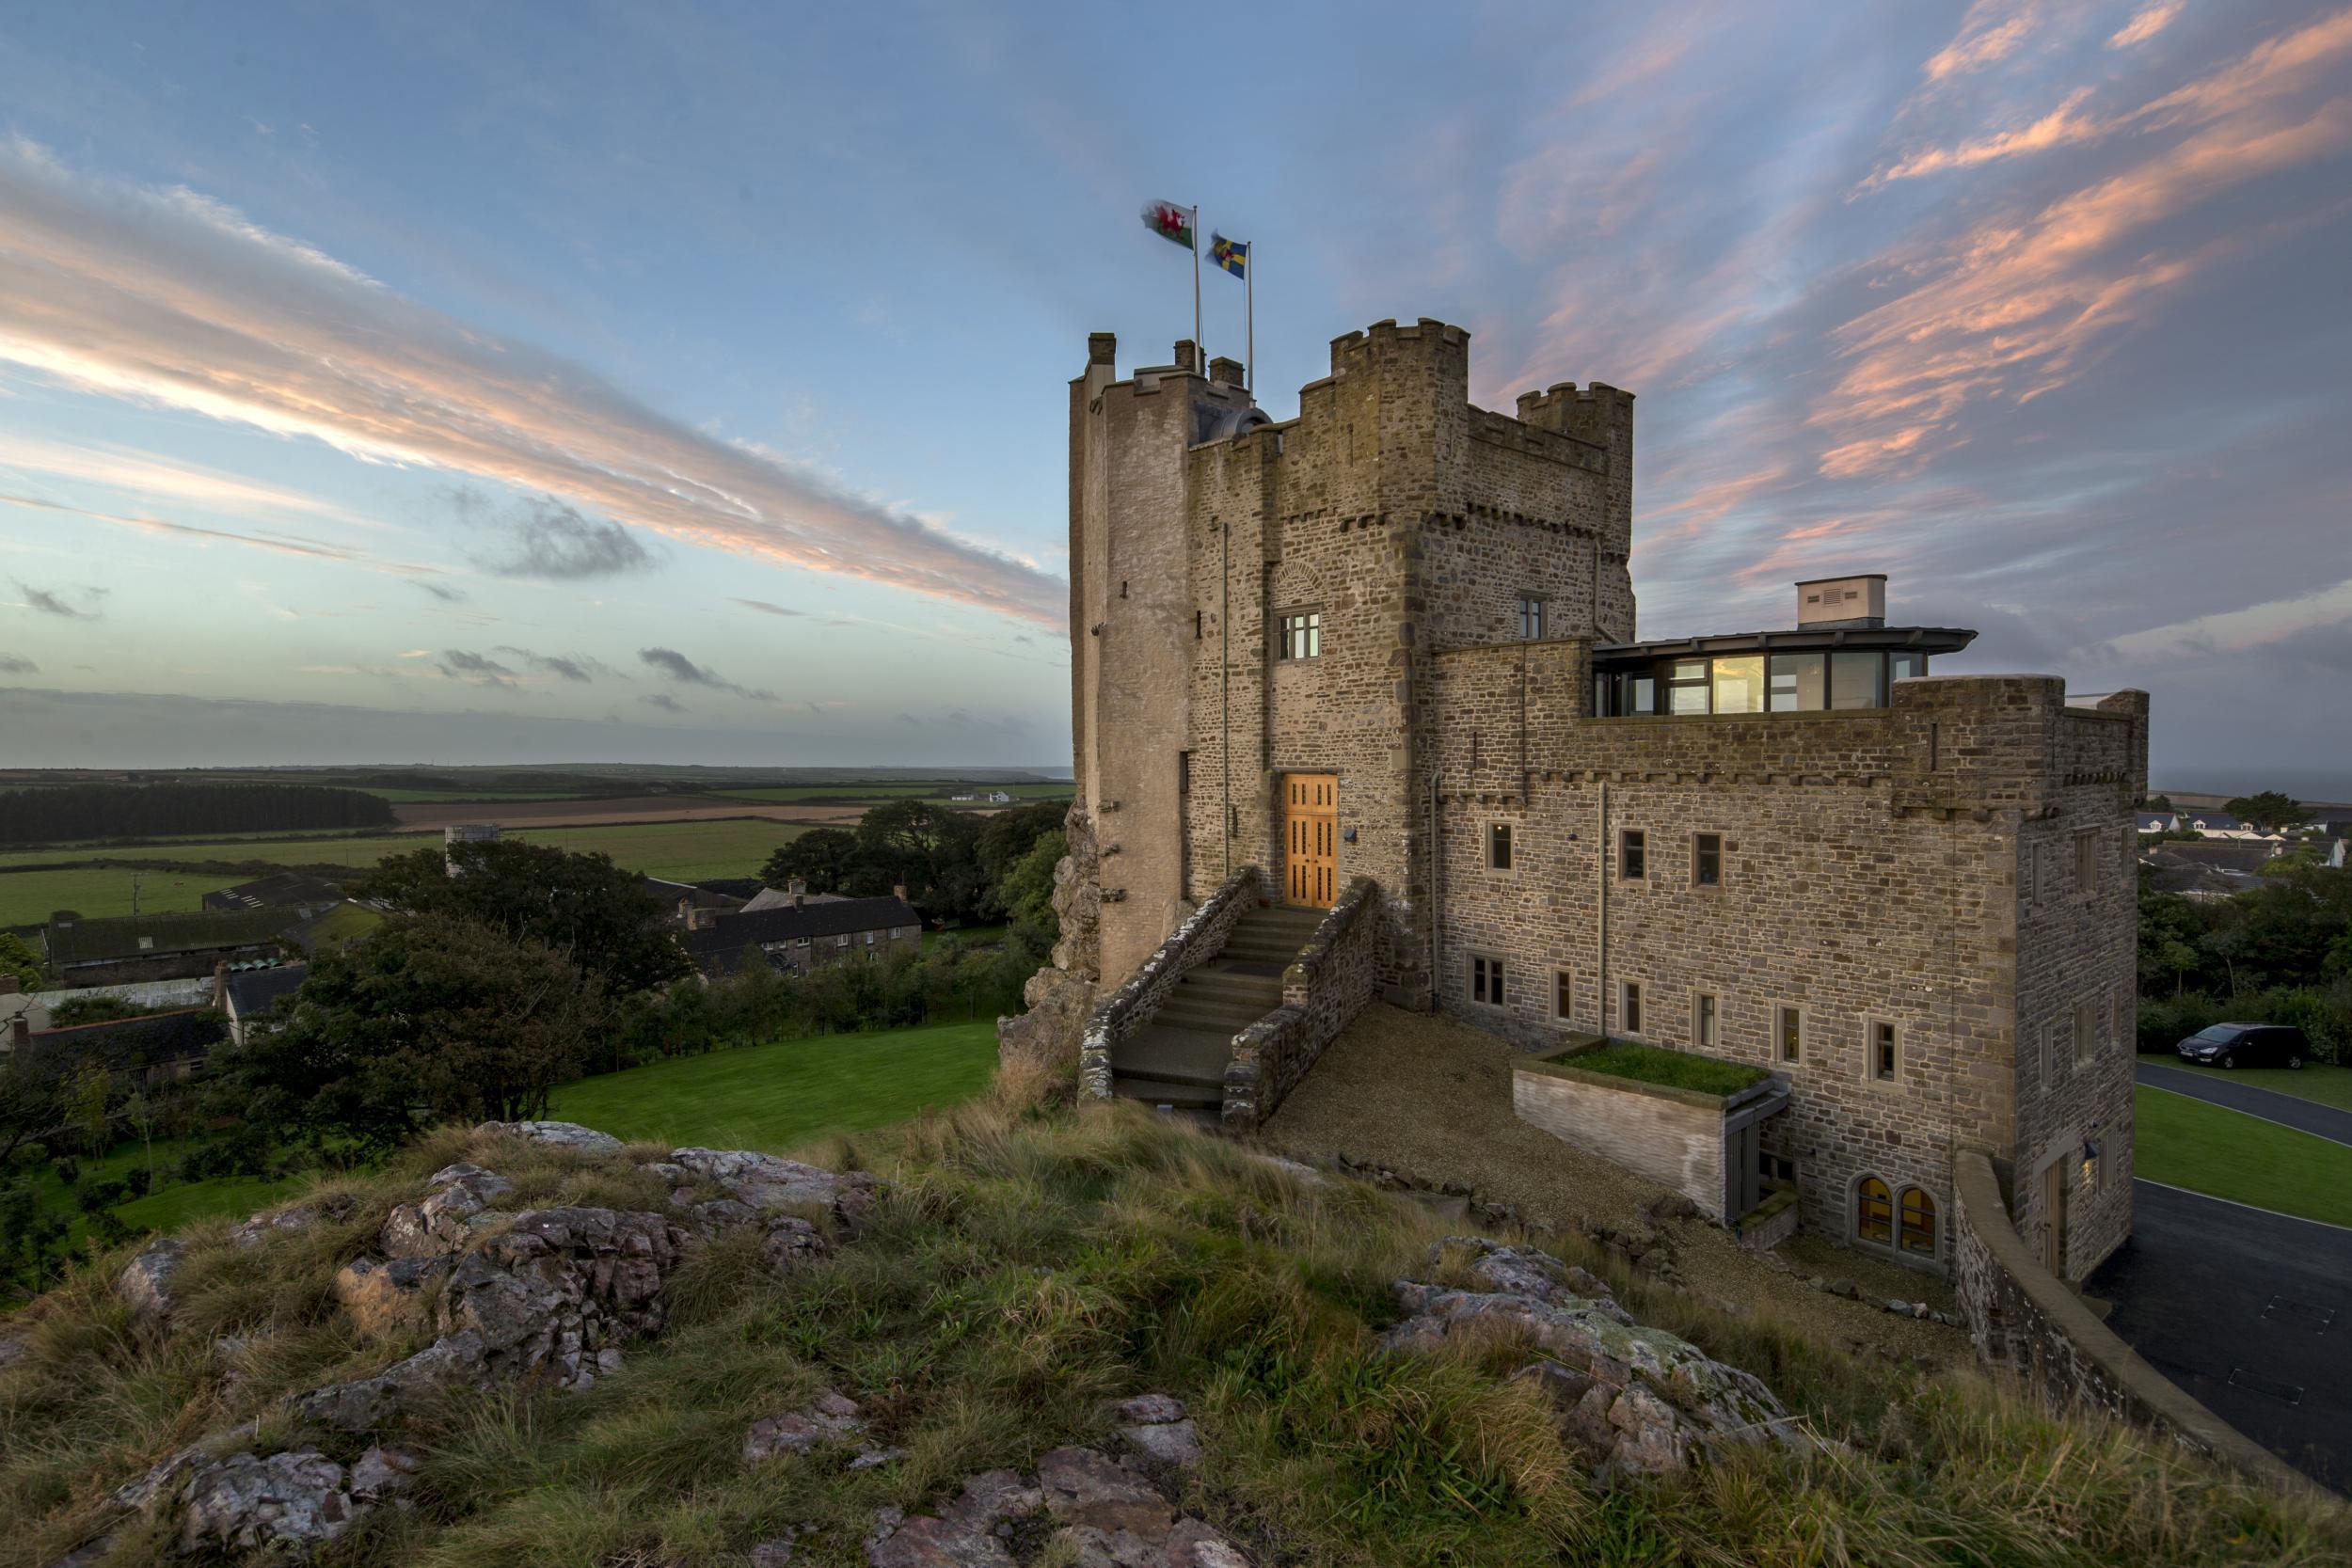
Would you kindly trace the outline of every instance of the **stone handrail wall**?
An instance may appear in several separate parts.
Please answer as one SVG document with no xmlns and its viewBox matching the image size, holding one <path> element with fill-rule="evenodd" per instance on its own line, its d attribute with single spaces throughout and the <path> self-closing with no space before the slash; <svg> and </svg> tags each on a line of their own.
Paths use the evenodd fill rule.
<svg viewBox="0 0 2352 1568">
<path fill-rule="evenodd" d="M 2012 1226 L 1992 1164 L 1982 1153 L 1963 1152 L 1955 1158 L 1954 1281 L 1961 1312 L 1981 1364 L 2015 1374 L 2054 1407 L 2087 1406 L 2149 1428 L 2256 1479 L 2300 1491 L 2312 1484 L 2279 1458 L 2237 1431 L 2156 1370 L 2110 1330 L 2065 1284 L 2048 1271 Z"/>
<path fill-rule="evenodd" d="M 1240 916 L 1254 904 L 1260 873 L 1255 866 L 1244 866 L 1215 892 L 1116 990 L 1095 1007 L 1085 1023 L 1080 1054 L 1080 1093 L 1088 1097 L 1108 1099 L 1112 1094 L 1114 1047 L 1149 1022 L 1179 980 L 1192 969 L 1219 953 Z"/>
<path fill-rule="evenodd" d="M 1248 1131 L 1260 1126 L 1374 992 L 1378 983 L 1383 928 L 1378 885 L 1371 878 L 1356 877 L 1283 974 L 1284 1004 L 1237 1035 L 1225 1080 L 1222 1117 L 1229 1131 Z"/>
</svg>

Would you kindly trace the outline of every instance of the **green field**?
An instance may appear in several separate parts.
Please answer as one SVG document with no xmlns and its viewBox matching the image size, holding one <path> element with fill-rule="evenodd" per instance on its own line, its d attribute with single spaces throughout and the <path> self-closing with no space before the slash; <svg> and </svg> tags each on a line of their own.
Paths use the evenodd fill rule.
<svg viewBox="0 0 2352 1568">
<path fill-rule="evenodd" d="M 2141 1085 L 2135 1091 L 2134 1165 L 2138 1177 L 2263 1209 L 2337 1225 L 2352 1226 L 2352 1148 L 2178 1094 Z"/>
<path fill-rule="evenodd" d="M 328 865 L 365 870 L 384 858 L 442 842 L 438 832 L 397 835 L 182 841 L 142 847 L 74 851 L 42 850 L 0 854 L 0 928 L 43 923 L 56 909 L 74 909 L 90 917 L 130 912 L 131 873 L 119 863 L 155 860 L 255 862 L 274 865 Z M 516 830 L 509 837 L 580 852 L 606 852 L 623 868 L 676 880 L 754 876 L 773 849 L 807 830 L 804 825 L 742 818 Z M 246 875 L 213 875 L 148 871 L 141 874 L 139 907 L 144 911 L 169 912 L 198 909 L 203 893 L 247 879 Z M 92 863 L 62 870 L 29 871 L 10 868 L 56 862 L 63 857 Z"/>
<path fill-rule="evenodd" d="M 2166 1052 L 2142 1057 L 2143 1064 L 2162 1067 L 2188 1073 L 2212 1073 L 2228 1081 L 2352 1112 L 2352 1069 L 2313 1062 L 2296 1071 L 2281 1068 L 2219 1069 L 2183 1066 L 2176 1055 Z"/>
<path fill-rule="evenodd" d="M 586 792 L 557 790 L 545 792 L 447 790 L 362 786 L 342 786 L 358 788 L 358 792 L 373 795 L 390 803 L 478 803 L 490 804 L 587 798 Z"/>
<path fill-rule="evenodd" d="M 782 1151 L 829 1132 L 864 1131 L 898 1122 L 926 1107 L 944 1107 L 970 1098 L 986 1086 L 996 1066 L 996 1043 L 993 1020 L 865 1034 L 834 1035 L 723 1051 L 660 1062 L 572 1084 L 555 1092 L 548 1116 L 602 1130 L 625 1139 Z"/>
<path fill-rule="evenodd" d="M 758 787 L 711 792 L 714 799 L 766 802 L 882 800 L 901 798 L 945 797 L 967 790 L 981 792 L 1000 789 L 1014 796 L 1017 801 L 1071 798 L 1073 786 L 1058 783 L 1025 783 L 975 785 L 964 782 L 884 783 Z"/>
</svg>

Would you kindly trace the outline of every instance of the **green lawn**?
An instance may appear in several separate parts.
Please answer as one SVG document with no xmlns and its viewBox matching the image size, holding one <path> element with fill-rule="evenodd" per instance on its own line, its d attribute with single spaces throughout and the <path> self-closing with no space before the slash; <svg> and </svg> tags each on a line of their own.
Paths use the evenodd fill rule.
<svg viewBox="0 0 2352 1568">
<path fill-rule="evenodd" d="M 2141 1085 L 2135 1090 L 2134 1173 L 2145 1179 L 2276 1212 L 2338 1225 L 2352 1226 L 2352 1148 L 2178 1094 Z"/>
<path fill-rule="evenodd" d="M 133 871 L 116 865 L 55 871 L 0 872 L 0 927 L 43 924 L 54 911 L 72 908 L 91 918 L 133 913 Z M 142 912 L 187 912 L 199 910 L 204 894 L 248 879 L 243 876 L 150 871 L 138 873 L 137 910 Z"/>
<path fill-rule="evenodd" d="M 2140 1060 L 2145 1065 L 2168 1068 L 2188 1074 L 2208 1074 L 2225 1081 L 2271 1091 L 2352 1112 L 2352 1069 L 2312 1062 L 2297 1071 L 2280 1068 L 2219 1069 L 2185 1065 L 2171 1053 L 2143 1054 Z"/>
<path fill-rule="evenodd" d="M 253 1178 L 228 1177 L 161 1184 L 145 1196 L 117 1205 L 113 1212 L 134 1231 L 151 1229 L 167 1232 L 195 1220 L 227 1213 L 241 1218 L 265 1206 L 296 1184 L 299 1179 L 272 1181 Z M 103 1157 L 78 1161 L 83 1183 L 119 1179 L 148 1164 L 147 1150 L 135 1138 L 119 1143 Z M 78 1243 L 86 1234 L 86 1218 L 73 1201 L 73 1191 L 57 1179 L 53 1168 L 43 1168 L 36 1177 L 40 1200 L 45 1209 L 69 1220 L 68 1244 Z M 183 1156 L 188 1145 L 174 1140 L 158 1140 L 153 1148 L 153 1167 L 159 1177 Z"/>
<path fill-rule="evenodd" d="M 950 1105 L 980 1092 L 995 1070 L 996 1048 L 993 1020 L 867 1034 L 834 1035 L 740 1048 L 657 1063 L 573 1084 L 555 1092 L 548 1116 L 594 1127 L 626 1139 L 784 1151 L 825 1133 L 868 1130 L 901 1121 L 922 1108 Z"/>
<path fill-rule="evenodd" d="M 1691 1053 L 1633 1042 L 1614 1042 L 1593 1050 L 1549 1058 L 1567 1067 L 1642 1082 L 1726 1096 L 1753 1086 L 1768 1075 L 1763 1069 Z"/>
</svg>

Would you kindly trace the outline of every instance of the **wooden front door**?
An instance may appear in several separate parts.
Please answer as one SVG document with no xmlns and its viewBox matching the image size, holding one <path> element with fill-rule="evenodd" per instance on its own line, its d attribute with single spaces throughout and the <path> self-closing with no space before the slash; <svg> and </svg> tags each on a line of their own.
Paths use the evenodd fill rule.
<svg viewBox="0 0 2352 1568">
<path fill-rule="evenodd" d="M 1336 774 L 1287 774 L 1284 778 L 1286 904 L 1328 909 L 1336 899 Z"/>
<path fill-rule="evenodd" d="M 2042 1173 L 2042 1262 L 2054 1275 L 2063 1279 L 2064 1243 L 2064 1160 L 2052 1162 Z"/>
</svg>

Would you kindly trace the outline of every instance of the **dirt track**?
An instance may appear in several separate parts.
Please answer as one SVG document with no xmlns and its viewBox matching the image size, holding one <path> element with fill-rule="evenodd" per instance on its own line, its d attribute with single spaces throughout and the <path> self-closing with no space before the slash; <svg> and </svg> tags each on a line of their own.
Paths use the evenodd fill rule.
<svg viewBox="0 0 2352 1568">
<path fill-rule="evenodd" d="M 455 823 L 494 822 L 508 828 L 575 826 L 755 817 L 784 822 L 854 825 L 864 816 L 864 805 L 698 800 L 659 796 L 643 798 L 531 800 L 505 802 L 420 802 L 394 804 L 397 822 L 405 828 L 435 829 Z"/>
</svg>

